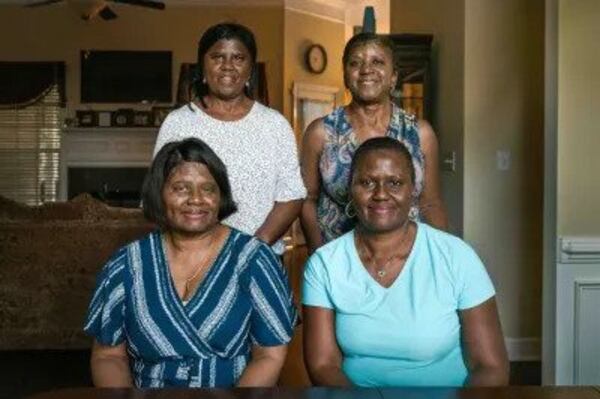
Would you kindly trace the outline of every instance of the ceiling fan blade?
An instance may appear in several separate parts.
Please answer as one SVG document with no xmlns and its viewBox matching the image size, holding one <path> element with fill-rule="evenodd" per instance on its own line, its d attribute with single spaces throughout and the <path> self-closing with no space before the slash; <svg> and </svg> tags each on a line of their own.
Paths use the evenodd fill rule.
<svg viewBox="0 0 600 399">
<path fill-rule="evenodd" d="M 65 1 L 63 0 L 41 0 L 43 1 L 31 2 L 30 2 L 24 5 L 24 7 L 29 7 L 31 8 L 44 6 L 60 2 Z"/>
<path fill-rule="evenodd" d="M 159 1 L 145 0 L 110 0 L 115 3 L 127 4 L 131 5 L 136 6 L 151 8 L 159 10 L 164 10 L 165 6 L 164 2 Z"/>
</svg>

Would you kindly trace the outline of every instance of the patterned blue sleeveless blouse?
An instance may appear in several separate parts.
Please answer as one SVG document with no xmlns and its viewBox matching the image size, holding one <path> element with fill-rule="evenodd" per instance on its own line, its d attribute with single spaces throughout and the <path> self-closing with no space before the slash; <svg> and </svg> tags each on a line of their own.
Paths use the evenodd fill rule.
<svg viewBox="0 0 600 399">
<path fill-rule="evenodd" d="M 359 144 L 346 115 L 344 108 L 340 107 L 325 117 L 324 122 L 326 137 L 324 146 L 319 163 L 322 185 L 317 207 L 317 218 L 324 242 L 328 242 L 342 235 L 354 227 L 355 220 L 345 215 L 345 208 L 349 201 L 349 181 L 350 169 L 353 156 Z M 411 154 L 415 171 L 415 198 L 419 196 L 423 188 L 424 164 L 424 157 L 421 150 L 418 132 L 418 125 L 415 117 L 393 104 L 392 114 L 386 135 L 396 139 L 403 143 Z M 418 220 L 418 207 L 413 207 L 410 214 L 411 218 Z"/>
</svg>

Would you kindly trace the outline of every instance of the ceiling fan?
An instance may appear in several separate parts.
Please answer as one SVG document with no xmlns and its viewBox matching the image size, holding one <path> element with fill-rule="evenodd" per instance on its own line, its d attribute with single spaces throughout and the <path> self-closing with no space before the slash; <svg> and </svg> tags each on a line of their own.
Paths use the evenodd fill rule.
<svg viewBox="0 0 600 399">
<path fill-rule="evenodd" d="M 75 3 L 79 3 L 84 5 L 81 14 L 81 18 L 85 20 L 90 20 L 94 18 L 99 17 L 105 20 L 111 20 L 116 18 L 119 16 L 109 7 L 109 3 L 124 4 L 160 10 L 165 10 L 165 4 L 163 1 L 143 0 L 40 0 L 38 1 L 31 1 L 26 4 L 25 7 L 40 7 L 62 2 Z"/>
</svg>

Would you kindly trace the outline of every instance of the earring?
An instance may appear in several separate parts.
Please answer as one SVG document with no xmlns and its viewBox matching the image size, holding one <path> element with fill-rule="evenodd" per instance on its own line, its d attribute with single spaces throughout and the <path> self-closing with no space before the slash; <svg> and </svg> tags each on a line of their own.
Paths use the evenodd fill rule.
<svg viewBox="0 0 600 399">
<path fill-rule="evenodd" d="M 349 218 L 352 219 L 356 217 L 356 212 L 351 199 L 351 201 L 348 202 L 345 207 L 344 210 L 345 215 Z"/>
<path fill-rule="evenodd" d="M 202 82 L 205 86 L 207 82 L 207 81 L 205 77 L 202 78 Z"/>
<path fill-rule="evenodd" d="M 245 88 L 250 88 L 250 81 L 246 81 L 245 86 L 247 87 Z"/>
</svg>

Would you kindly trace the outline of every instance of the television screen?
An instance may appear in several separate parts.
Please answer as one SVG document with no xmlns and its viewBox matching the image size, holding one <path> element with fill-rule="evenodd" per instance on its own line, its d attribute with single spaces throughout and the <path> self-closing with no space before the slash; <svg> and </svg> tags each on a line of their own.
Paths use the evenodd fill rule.
<svg viewBox="0 0 600 399">
<path fill-rule="evenodd" d="M 110 51 L 82 50 L 80 55 L 81 65 L 81 103 L 134 103 L 142 101 L 164 103 L 172 103 L 172 55 L 170 51 Z"/>
</svg>

